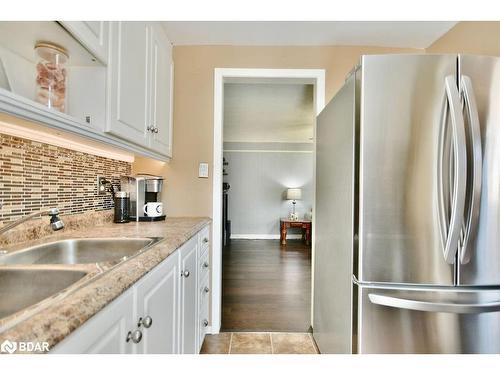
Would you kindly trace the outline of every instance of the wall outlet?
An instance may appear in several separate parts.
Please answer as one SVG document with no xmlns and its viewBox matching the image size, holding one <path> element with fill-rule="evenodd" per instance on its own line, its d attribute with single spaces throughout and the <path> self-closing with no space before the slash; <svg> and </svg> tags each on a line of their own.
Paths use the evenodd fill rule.
<svg viewBox="0 0 500 375">
<path fill-rule="evenodd" d="M 106 186 L 107 180 L 102 176 L 97 176 L 97 187 L 98 195 L 105 195 L 106 193 Z"/>
<path fill-rule="evenodd" d="M 199 163 L 199 168 L 198 177 L 201 178 L 208 178 L 209 176 L 209 168 L 208 163 Z"/>
</svg>

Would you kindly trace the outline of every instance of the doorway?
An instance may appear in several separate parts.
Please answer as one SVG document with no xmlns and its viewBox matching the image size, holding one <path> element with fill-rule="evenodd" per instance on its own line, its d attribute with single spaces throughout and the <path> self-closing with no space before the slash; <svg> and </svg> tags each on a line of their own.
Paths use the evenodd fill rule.
<svg viewBox="0 0 500 375">
<path fill-rule="evenodd" d="M 324 70 L 282 69 L 215 69 L 213 215 L 212 333 L 218 333 L 222 326 L 223 330 L 244 331 L 306 331 L 311 322 L 312 276 L 311 254 L 314 250 L 314 234 L 311 248 L 298 239 L 288 239 L 286 246 L 280 246 L 279 231 L 280 217 L 287 216 L 293 203 L 286 200 L 286 188 L 304 188 L 304 197 L 308 197 L 310 203 L 300 201 L 297 212 L 302 219 L 304 215 L 314 211 L 314 168 L 315 150 L 314 135 L 315 117 L 324 106 Z M 290 164 L 286 169 L 300 168 L 301 156 L 308 155 L 310 163 L 310 184 L 298 181 L 280 181 L 282 193 L 277 193 L 276 188 L 268 197 L 268 202 L 261 202 L 262 198 L 246 201 L 237 210 L 231 210 L 238 220 L 231 222 L 231 237 L 223 251 L 224 238 L 223 233 L 223 196 L 224 167 L 229 175 L 235 166 L 238 173 L 243 172 L 243 176 L 232 176 L 235 181 L 248 180 L 238 189 L 241 201 L 241 191 L 253 187 L 247 182 L 256 179 L 253 184 L 259 191 L 266 183 L 240 169 L 241 163 L 254 163 L 256 154 L 261 165 L 277 164 L 277 160 Z M 227 100 L 226 94 L 237 99 L 254 97 L 259 102 L 271 91 L 275 92 L 278 101 L 268 108 L 274 108 L 297 96 L 300 90 L 303 100 L 309 91 L 313 127 L 305 143 L 299 124 L 288 130 L 284 140 L 271 136 L 272 131 L 262 131 L 259 139 L 257 128 L 269 129 L 270 123 L 248 124 L 249 116 L 243 105 L 237 127 L 228 133 L 224 127 L 224 121 L 233 115 L 235 104 Z M 254 218 L 265 216 L 266 212 L 270 214 L 260 222 Z M 300 233 L 292 233 L 288 238 L 300 237 Z M 249 228 L 249 220 L 252 225 L 260 228 Z M 272 207 L 282 211 L 272 212 Z M 267 116 L 272 117 L 272 112 L 266 112 Z M 258 170 L 250 166 L 248 171 Z M 308 213 L 303 210 L 309 204 Z M 285 160 L 292 155 L 296 156 L 290 160 Z M 224 284 L 225 301 L 222 294 Z M 225 156 L 229 161 L 222 163 Z M 270 174 L 269 170 L 259 172 Z M 249 196 L 256 196 L 249 190 Z M 250 217 L 247 221 L 238 219 Z M 268 209 L 262 211 L 262 205 Z"/>
</svg>

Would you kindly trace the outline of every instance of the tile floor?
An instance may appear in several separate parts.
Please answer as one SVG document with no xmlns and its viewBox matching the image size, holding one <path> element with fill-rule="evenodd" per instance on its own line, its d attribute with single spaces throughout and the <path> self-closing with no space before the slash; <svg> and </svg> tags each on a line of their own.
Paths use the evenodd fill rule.
<svg viewBox="0 0 500 375">
<path fill-rule="evenodd" d="M 201 354 L 319 354 L 311 334 L 307 333 L 289 333 L 267 332 L 250 333 L 246 332 L 224 332 L 216 335 L 207 335 L 204 342 L 201 350 Z"/>
</svg>

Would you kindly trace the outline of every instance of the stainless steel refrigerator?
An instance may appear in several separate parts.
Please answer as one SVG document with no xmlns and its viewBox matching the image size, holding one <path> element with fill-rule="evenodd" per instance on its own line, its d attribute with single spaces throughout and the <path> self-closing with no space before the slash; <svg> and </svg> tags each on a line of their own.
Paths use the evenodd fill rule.
<svg viewBox="0 0 500 375">
<path fill-rule="evenodd" d="M 313 335 L 322 353 L 500 353 L 500 58 L 459 55 L 382 55 L 362 57 L 361 62 L 348 77 L 344 85 L 318 117 L 316 136 L 316 230 L 315 234 Z"/>
</svg>

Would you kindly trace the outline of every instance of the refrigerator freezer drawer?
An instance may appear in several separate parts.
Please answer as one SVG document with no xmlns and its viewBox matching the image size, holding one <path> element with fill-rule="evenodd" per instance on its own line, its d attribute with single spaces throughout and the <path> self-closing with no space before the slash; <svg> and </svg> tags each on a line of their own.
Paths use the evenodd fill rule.
<svg viewBox="0 0 500 375">
<path fill-rule="evenodd" d="M 358 353 L 500 353 L 500 289 L 432 288 L 413 288 L 358 286 L 359 290 Z"/>
</svg>

